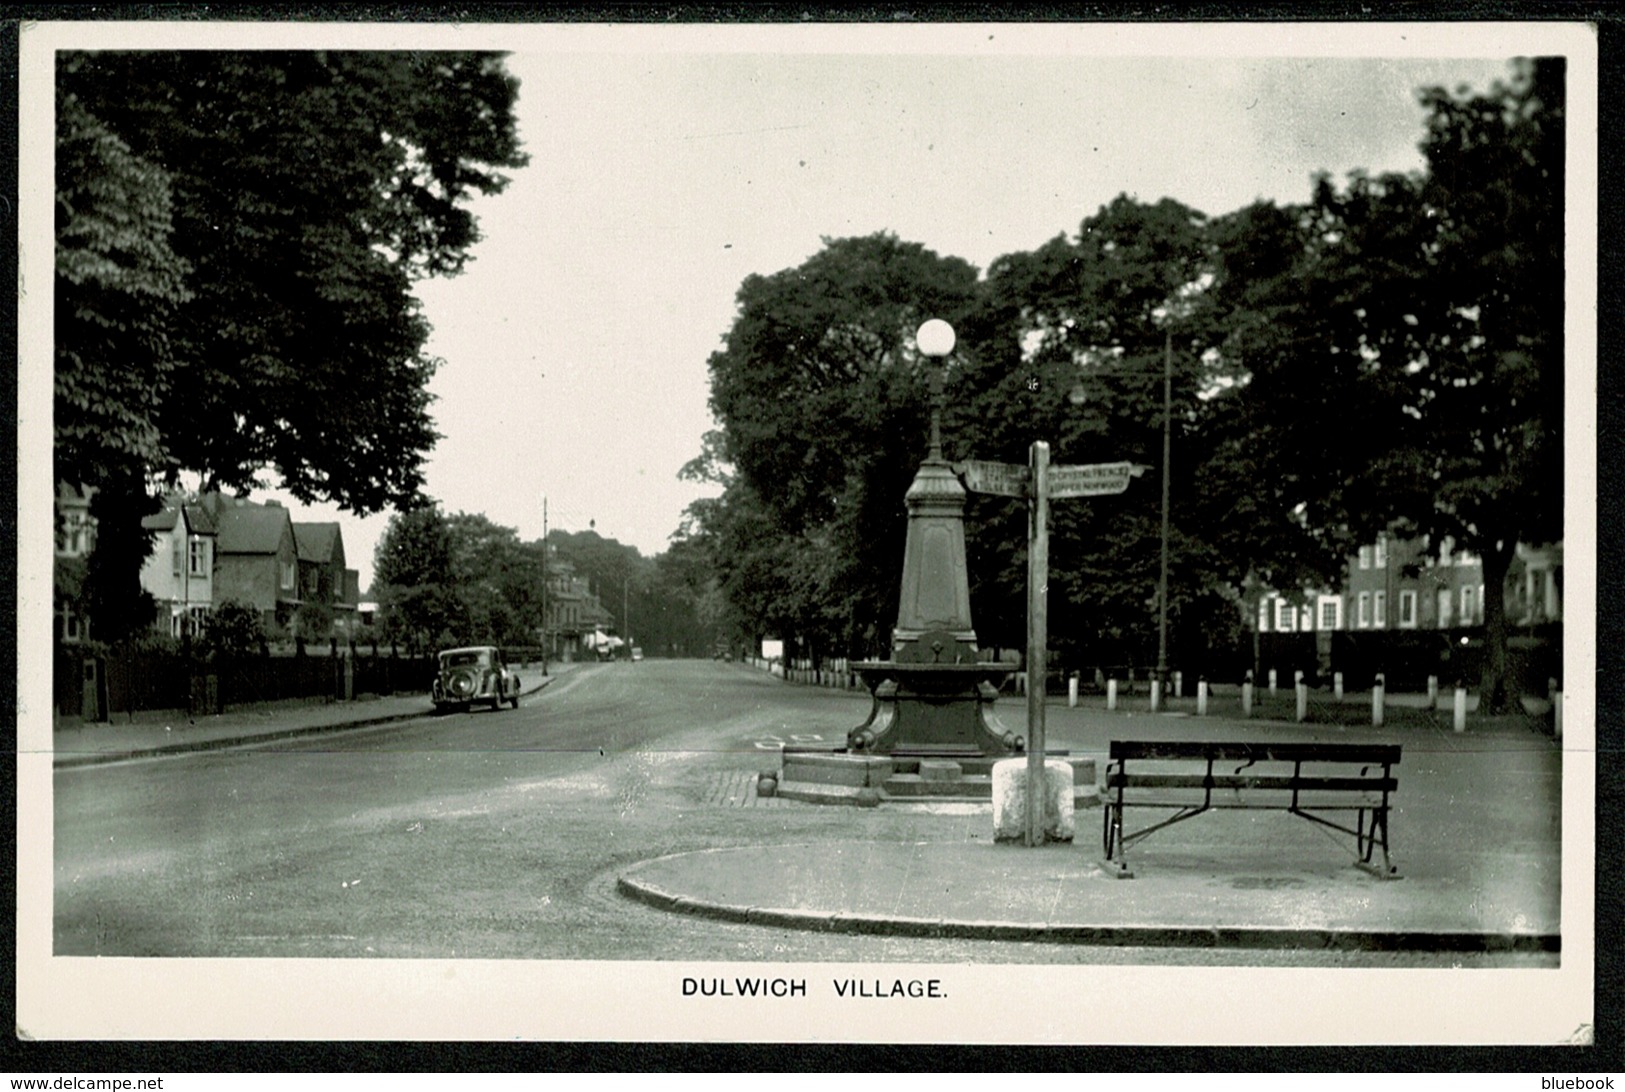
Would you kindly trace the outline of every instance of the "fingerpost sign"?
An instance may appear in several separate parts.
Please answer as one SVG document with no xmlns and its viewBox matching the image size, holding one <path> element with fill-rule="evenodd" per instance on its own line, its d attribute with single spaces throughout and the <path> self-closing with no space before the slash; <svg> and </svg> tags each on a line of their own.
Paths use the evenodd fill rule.
<svg viewBox="0 0 1625 1092">
<path fill-rule="evenodd" d="M 1131 480 L 1147 468 L 1128 462 L 1050 466 L 1048 443 L 1040 441 L 1031 444 L 1028 466 L 967 460 L 953 466 L 970 492 L 1026 498 L 1029 505 L 1027 679 L 1027 786 L 1026 845 L 1036 846 L 1044 843 L 1045 756 L 1045 700 L 1047 661 L 1048 510 L 1050 500 L 1124 493 Z"/>
</svg>

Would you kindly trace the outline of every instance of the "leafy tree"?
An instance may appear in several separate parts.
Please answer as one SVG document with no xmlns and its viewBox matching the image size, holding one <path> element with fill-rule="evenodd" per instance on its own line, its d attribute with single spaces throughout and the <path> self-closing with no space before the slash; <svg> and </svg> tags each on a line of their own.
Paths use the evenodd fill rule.
<svg viewBox="0 0 1625 1092">
<path fill-rule="evenodd" d="M 453 567 L 453 543 L 448 521 L 436 506 L 426 506 L 393 515 L 375 551 L 375 584 L 381 608 L 384 638 L 419 650 L 446 643 L 459 643 L 467 628 L 465 605 L 456 588 Z"/>
<path fill-rule="evenodd" d="M 503 189 L 502 169 L 522 165 L 512 118 L 516 87 L 496 53 L 101 51 L 58 54 L 57 456 L 59 478 L 132 494 L 105 500 L 108 517 L 135 518 L 134 527 L 101 525 L 103 632 L 139 611 L 128 595 L 142 560 L 139 493 L 191 471 L 207 489 L 248 492 L 267 468 L 301 501 L 330 500 L 361 514 L 414 502 L 421 487 L 423 457 L 435 439 L 425 388 L 436 362 L 423 352 L 428 328 L 409 289 L 414 278 L 458 272 L 478 234 L 466 199 Z"/>
<path fill-rule="evenodd" d="M 484 516 L 458 513 L 447 520 L 451 554 L 450 581 L 463 603 L 468 625 L 468 640 L 480 639 L 498 644 L 532 644 L 542 623 L 540 590 L 542 581 L 541 553 L 538 547 L 525 548 L 514 529 L 497 525 Z"/>
<path fill-rule="evenodd" d="M 1401 519 L 1438 551 L 1447 539 L 1483 559 L 1487 648 L 1480 707 L 1496 712 L 1515 707 L 1507 675 L 1504 582 L 1518 542 L 1543 543 L 1560 535 L 1562 502 L 1563 62 L 1541 59 L 1521 66 L 1514 80 L 1482 94 L 1429 89 L 1421 95 L 1431 114 L 1424 143 L 1429 168 L 1423 175 L 1352 176 L 1342 190 L 1320 179 L 1311 204 L 1300 210 L 1246 209 L 1224 246 L 1226 275 L 1217 290 L 1233 308 L 1248 380 L 1225 400 L 1232 436 L 1251 436 L 1257 479 L 1268 482 L 1274 506 L 1301 522 L 1304 562 L 1331 577 L 1354 546 Z"/>
<path fill-rule="evenodd" d="M 731 560 L 720 576 L 724 593 L 758 635 L 777 632 L 806 654 L 861 652 L 886 645 L 894 618 L 905 525 L 903 497 L 925 447 L 929 399 L 912 337 L 919 324 L 931 316 L 957 320 L 973 305 L 976 289 L 975 267 L 885 234 L 825 242 L 824 249 L 797 268 L 746 279 L 738 294 L 739 312 L 722 349 L 711 357 L 712 408 L 726 436 L 726 452 L 736 476 L 715 515 L 724 515 L 720 555 Z"/>
<path fill-rule="evenodd" d="M 1163 378 L 1173 337 L 1173 485 L 1169 629 L 1212 628 L 1204 614 L 1231 610 L 1223 595 L 1228 574 L 1205 546 L 1206 525 L 1193 499 L 1195 470 L 1205 459 L 1204 418 L 1212 324 L 1203 293 L 1212 267 L 1206 216 L 1170 199 L 1147 205 L 1124 195 L 1083 221 L 1075 238 L 1059 236 L 1033 252 L 1002 256 L 988 271 L 985 309 L 968 325 L 962 368 L 950 393 L 947 431 L 963 456 L 1024 464 L 1033 441 L 1049 442 L 1053 464 L 1131 461 L 1153 469 L 1122 494 L 1058 503 L 1051 508 L 1051 631 L 1056 651 L 1087 657 L 1093 662 L 1148 662 L 1155 648 L 1162 500 L 1156 484 L 1163 458 Z M 973 497 L 968 510 L 967 540 L 974 612 L 983 643 L 1021 648 L 1025 638 L 1026 504 L 1018 501 Z"/>
</svg>

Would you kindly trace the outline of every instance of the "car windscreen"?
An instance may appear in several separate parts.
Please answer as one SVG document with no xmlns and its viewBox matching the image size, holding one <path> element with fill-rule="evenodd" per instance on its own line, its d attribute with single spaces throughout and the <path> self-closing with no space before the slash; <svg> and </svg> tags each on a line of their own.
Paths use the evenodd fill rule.
<svg viewBox="0 0 1625 1092">
<path fill-rule="evenodd" d="M 469 666 L 481 666 L 485 661 L 485 654 L 478 652 L 468 652 L 464 653 L 447 654 L 441 657 L 442 667 L 446 669 Z"/>
</svg>

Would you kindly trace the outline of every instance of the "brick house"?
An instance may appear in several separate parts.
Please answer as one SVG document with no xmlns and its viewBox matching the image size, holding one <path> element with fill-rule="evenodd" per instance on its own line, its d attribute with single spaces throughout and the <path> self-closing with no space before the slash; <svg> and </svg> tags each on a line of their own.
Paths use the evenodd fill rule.
<svg viewBox="0 0 1625 1092">
<path fill-rule="evenodd" d="M 304 606 L 320 605 L 333 611 L 331 635 L 353 637 L 356 629 L 356 615 L 359 598 L 359 573 L 347 568 L 341 529 L 338 523 L 314 523 L 296 522 L 292 525 L 297 551 L 299 599 Z"/>
<path fill-rule="evenodd" d="M 293 523 L 287 509 L 275 504 L 259 504 L 210 492 L 198 501 L 217 526 L 214 578 L 215 602 L 238 601 L 258 610 L 267 634 L 292 633 L 300 605 L 299 558 Z"/>
<path fill-rule="evenodd" d="M 1259 592 L 1253 626 L 1259 632 L 1317 632 L 1343 630 L 1438 630 L 1479 626 L 1484 622 L 1483 562 L 1475 555 L 1457 550 L 1447 541 L 1438 559 L 1428 558 L 1426 540 L 1384 534 L 1349 558 L 1341 594 L 1318 588 L 1286 594 L 1268 589 Z M 1533 547 L 1519 545 L 1504 588 L 1508 623 L 1530 625 L 1561 620 L 1562 544 Z"/>
</svg>

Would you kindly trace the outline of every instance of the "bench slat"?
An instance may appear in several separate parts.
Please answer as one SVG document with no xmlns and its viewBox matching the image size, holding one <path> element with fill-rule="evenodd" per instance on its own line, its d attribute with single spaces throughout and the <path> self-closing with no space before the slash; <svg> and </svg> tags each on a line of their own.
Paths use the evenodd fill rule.
<svg viewBox="0 0 1625 1092">
<path fill-rule="evenodd" d="M 1109 756 L 1113 759 L 1172 759 L 1311 762 L 1315 761 L 1375 764 L 1396 764 L 1400 762 L 1401 746 L 1397 744 L 1306 743 L 1300 742 L 1271 743 L 1122 740 L 1111 740 Z"/>
<path fill-rule="evenodd" d="M 1274 790 L 1289 791 L 1295 788 L 1302 792 L 1323 791 L 1397 791 L 1397 778 L 1380 776 L 1362 777 L 1267 775 L 1225 775 L 1214 775 L 1210 784 L 1216 790 Z M 1105 784 L 1109 788 L 1167 788 L 1204 789 L 1210 782 L 1204 774 L 1148 773 L 1108 771 Z"/>
</svg>

